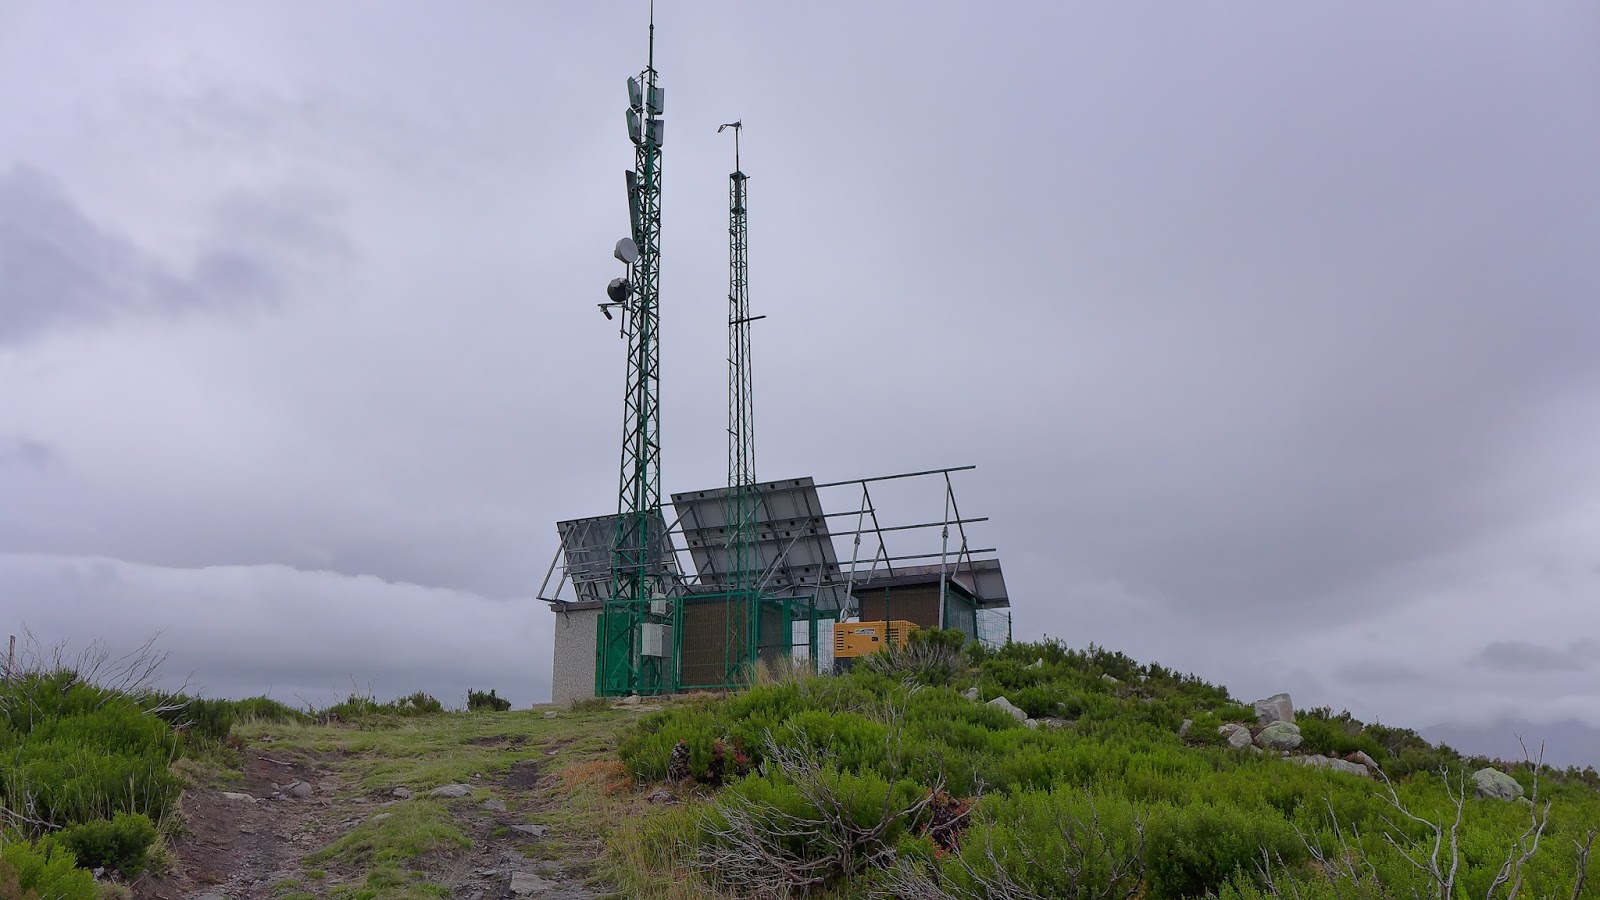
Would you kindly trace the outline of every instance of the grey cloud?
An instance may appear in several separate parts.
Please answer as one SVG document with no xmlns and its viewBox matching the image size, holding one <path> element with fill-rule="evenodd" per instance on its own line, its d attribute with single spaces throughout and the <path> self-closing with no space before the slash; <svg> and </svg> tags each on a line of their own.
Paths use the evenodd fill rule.
<svg viewBox="0 0 1600 900">
<path fill-rule="evenodd" d="M 265 308 L 282 301 L 297 258 L 310 250 L 325 258 L 339 258 L 349 253 L 349 242 L 313 209 L 308 213 L 294 207 L 295 195 L 280 199 L 233 195 L 220 204 L 211 235 L 189 272 L 174 269 L 127 238 L 97 224 L 73 200 L 59 180 L 34 167 L 15 166 L 0 174 L 0 295 L 0 344 L 20 342 L 51 329 L 79 324 L 102 324 L 122 318 Z"/>
<path fill-rule="evenodd" d="M 50 472 L 62 466 L 63 462 L 57 451 L 49 444 L 31 439 L 18 437 L 7 441 L 0 438 L 0 467 L 11 466 L 21 467 L 40 473 Z"/>
<path fill-rule="evenodd" d="M 1473 657 L 1474 664 L 1508 672 L 1538 673 L 1543 672 L 1577 672 L 1587 670 L 1600 660 L 1600 647 L 1594 640 L 1585 640 L 1573 643 L 1563 648 L 1551 647 L 1520 640 L 1491 642 Z"/>
<path fill-rule="evenodd" d="M 1342 664 L 1336 670 L 1337 677 L 1340 681 L 1357 685 L 1395 685 L 1422 681 L 1425 676 L 1419 669 L 1407 664 L 1378 659 L 1353 662 Z"/>
<path fill-rule="evenodd" d="M 528 606 L 492 601 L 469 593 L 278 566 L 219 566 L 191 569 L 146 566 L 112 559 L 0 553 L 0 592 L 16 600 L 6 607 L 7 627 L 19 633 L 25 628 L 44 646 L 66 640 L 79 646 L 96 637 L 122 653 L 150 637 L 170 656 L 164 675 L 170 687 L 188 681 L 210 695 L 239 697 L 267 693 L 292 704 L 299 697 L 324 706 L 356 688 L 391 697 L 421 689 L 460 706 L 468 687 L 495 688 L 522 706 L 548 695 L 549 669 L 527 650 L 530 642 L 549 639 L 549 614 Z M 77 623 L 87 616 L 96 622 L 97 633 L 87 637 Z"/>
<path fill-rule="evenodd" d="M 1549 765 L 1600 768 L 1600 727 L 1577 720 L 1532 721 L 1516 718 L 1502 718 L 1488 723 L 1442 724 L 1420 728 L 1420 733 L 1428 740 L 1446 744 L 1463 751 L 1511 761 L 1522 761 L 1525 757 L 1540 758 Z"/>
</svg>

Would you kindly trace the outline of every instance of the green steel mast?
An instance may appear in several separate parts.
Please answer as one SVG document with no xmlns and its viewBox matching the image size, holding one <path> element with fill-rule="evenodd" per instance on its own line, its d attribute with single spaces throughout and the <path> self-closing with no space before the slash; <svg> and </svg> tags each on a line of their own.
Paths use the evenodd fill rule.
<svg viewBox="0 0 1600 900">
<path fill-rule="evenodd" d="M 628 129 L 635 148 L 635 166 L 626 176 L 635 260 L 618 257 L 630 266 L 630 278 L 610 297 L 623 313 L 622 331 L 628 343 L 623 436 L 619 483 L 617 538 L 612 559 L 611 588 L 597 631 L 597 693 L 604 695 L 648 694 L 668 689 L 670 678 L 670 640 L 663 647 L 660 628 L 670 622 L 670 604 L 651 604 L 667 596 L 660 556 L 665 537 L 654 523 L 660 515 L 659 266 L 661 218 L 662 94 L 653 64 L 654 24 L 651 14 L 647 65 L 637 77 L 629 79 Z"/>
<path fill-rule="evenodd" d="M 737 680 L 742 665 L 754 658 L 757 646 L 759 557 L 756 548 L 756 509 L 751 342 L 751 321 L 748 291 L 748 234 L 746 189 L 747 177 L 740 167 L 739 150 L 742 120 L 720 126 L 718 132 L 733 128 L 735 143 L 735 169 L 730 175 L 728 351 L 728 485 L 726 512 L 731 569 L 727 577 L 727 601 L 725 657 L 726 679 L 731 683 Z"/>
</svg>

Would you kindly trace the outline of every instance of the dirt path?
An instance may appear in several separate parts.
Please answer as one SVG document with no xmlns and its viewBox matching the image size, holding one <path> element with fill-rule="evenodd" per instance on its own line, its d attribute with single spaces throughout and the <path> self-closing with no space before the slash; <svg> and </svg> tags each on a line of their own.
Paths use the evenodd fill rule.
<svg viewBox="0 0 1600 900">
<path fill-rule="evenodd" d="M 398 797 L 372 773 L 391 762 L 372 749 L 352 751 L 339 741 L 359 742 L 368 732 L 324 726 L 294 739 L 251 739 L 240 754 L 242 777 L 225 773 L 184 793 L 181 827 L 171 841 L 174 863 L 163 876 L 143 878 L 133 886 L 139 900 L 277 900 L 457 897 L 470 898 L 532 897 L 547 900 L 586 900 L 608 894 L 598 864 L 615 809 L 637 803 L 617 766 L 592 748 L 585 754 L 566 748 L 572 738 L 551 734 L 544 741 L 530 735 L 481 735 L 464 739 L 448 757 L 466 768 L 482 768 L 456 781 L 472 791 L 467 797 L 429 798 L 428 783 L 416 783 L 413 797 Z M 420 751 L 399 777 L 436 762 Z"/>
<path fill-rule="evenodd" d="M 302 858 L 322 845 L 342 820 L 359 815 L 374 804 L 356 797 L 340 796 L 338 774 L 307 760 L 280 760 L 250 752 L 244 758 L 242 782 L 201 786 L 187 791 L 182 799 L 183 829 L 170 843 L 177 863 L 168 875 L 136 885 L 136 896 L 153 900 L 184 900 L 188 898 L 268 898 L 276 896 L 272 886 L 302 876 Z M 316 786 L 310 798 L 295 797 L 281 789 L 297 781 Z"/>
</svg>

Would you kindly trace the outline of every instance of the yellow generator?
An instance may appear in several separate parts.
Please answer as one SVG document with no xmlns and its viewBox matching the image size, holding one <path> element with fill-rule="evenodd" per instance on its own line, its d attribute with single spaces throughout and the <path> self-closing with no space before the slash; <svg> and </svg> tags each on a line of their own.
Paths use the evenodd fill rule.
<svg viewBox="0 0 1600 900">
<path fill-rule="evenodd" d="M 834 657 L 836 661 L 853 660 L 890 646 L 901 648 L 906 646 L 911 632 L 919 626 L 908 620 L 879 621 L 839 622 L 834 625 Z"/>
</svg>

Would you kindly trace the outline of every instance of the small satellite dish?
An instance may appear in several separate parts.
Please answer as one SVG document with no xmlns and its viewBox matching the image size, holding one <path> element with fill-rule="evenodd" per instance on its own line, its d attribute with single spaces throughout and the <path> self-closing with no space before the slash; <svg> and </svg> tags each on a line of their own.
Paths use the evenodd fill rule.
<svg viewBox="0 0 1600 900">
<path fill-rule="evenodd" d="M 612 303 L 625 304 L 633 292 L 631 283 L 622 278 L 613 278 L 607 286 L 607 294 Z"/>
<path fill-rule="evenodd" d="M 638 259 L 640 254 L 636 243 L 630 238 L 624 237 L 615 244 L 614 257 L 626 265 L 633 265 Z"/>
</svg>

